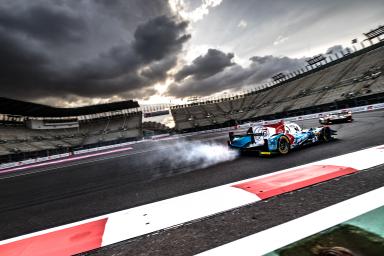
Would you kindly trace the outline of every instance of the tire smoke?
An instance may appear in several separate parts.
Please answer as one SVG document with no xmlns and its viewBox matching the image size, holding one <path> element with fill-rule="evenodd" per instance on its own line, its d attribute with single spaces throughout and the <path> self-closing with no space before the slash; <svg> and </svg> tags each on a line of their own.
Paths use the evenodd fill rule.
<svg viewBox="0 0 384 256">
<path fill-rule="evenodd" d="M 169 170 L 176 170 L 180 169 L 180 172 L 190 171 L 191 170 L 203 168 L 217 164 L 222 162 L 234 160 L 238 156 L 238 152 L 229 149 L 226 145 L 213 142 L 184 141 L 178 141 L 170 147 L 165 148 L 167 149 L 157 151 L 157 153 L 153 156 L 153 160 L 157 162 L 162 162 L 162 167 L 165 167 Z"/>
</svg>

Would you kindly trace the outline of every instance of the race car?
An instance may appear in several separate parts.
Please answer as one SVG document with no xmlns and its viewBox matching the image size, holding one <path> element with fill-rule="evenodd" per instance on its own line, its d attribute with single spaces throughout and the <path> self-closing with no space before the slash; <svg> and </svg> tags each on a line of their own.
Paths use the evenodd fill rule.
<svg viewBox="0 0 384 256">
<path fill-rule="evenodd" d="M 333 139 L 333 135 L 337 133 L 329 127 L 325 126 L 307 129 L 302 129 L 298 124 L 291 122 L 285 122 L 281 121 L 273 124 L 257 125 L 249 128 L 245 134 L 240 135 L 236 135 L 232 132 L 229 133 L 229 138 L 228 145 L 230 148 L 240 150 L 240 152 L 256 152 L 262 155 L 282 154 L 283 155 L 288 154 L 290 150 L 302 147 L 306 145 L 319 143 L 322 142 L 328 142 Z"/>
<path fill-rule="evenodd" d="M 340 113 L 334 113 L 328 114 L 323 117 L 319 118 L 319 123 L 322 124 L 330 124 L 341 123 L 352 122 L 353 120 L 351 111 L 343 111 Z"/>
</svg>

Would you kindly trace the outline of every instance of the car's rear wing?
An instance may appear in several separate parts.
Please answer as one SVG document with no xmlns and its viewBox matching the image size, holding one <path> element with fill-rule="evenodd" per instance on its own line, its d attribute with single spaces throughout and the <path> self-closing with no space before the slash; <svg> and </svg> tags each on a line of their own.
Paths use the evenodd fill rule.
<svg viewBox="0 0 384 256">
<path fill-rule="evenodd" d="M 229 132 L 229 141 L 231 142 L 235 139 L 233 138 L 249 137 L 250 137 L 252 143 L 256 142 L 255 141 L 255 138 L 253 137 L 258 136 L 264 136 L 264 133 L 254 133 L 238 134 L 234 134 L 234 132 Z"/>
</svg>

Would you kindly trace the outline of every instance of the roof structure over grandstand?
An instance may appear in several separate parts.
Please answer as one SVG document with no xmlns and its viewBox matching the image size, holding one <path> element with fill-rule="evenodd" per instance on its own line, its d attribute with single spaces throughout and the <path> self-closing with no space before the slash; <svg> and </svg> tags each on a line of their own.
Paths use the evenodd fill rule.
<svg viewBox="0 0 384 256">
<path fill-rule="evenodd" d="M 35 117 L 62 117 L 77 116 L 93 114 L 125 109 L 138 108 L 139 106 L 138 101 L 129 100 L 117 102 L 94 105 L 72 108 L 59 108 L 45 105 L 5 98 L 0 97 L 0 113 L 3 114 L 15 115 Z"/>
</svg>

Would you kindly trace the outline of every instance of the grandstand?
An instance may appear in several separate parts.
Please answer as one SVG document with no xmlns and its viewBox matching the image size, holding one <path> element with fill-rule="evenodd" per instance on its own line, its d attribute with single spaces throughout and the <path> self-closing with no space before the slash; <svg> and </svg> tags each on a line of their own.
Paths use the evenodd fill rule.
<svg viewBox="0 0 384 256">
<path fill-rule="evenodd" d="M 144 121 L 142 126 L 144 139 L 155 138 L 152 136 L 163 135 L 169 135 L 171 132 L 172 134 L 172 129 L 169 127 L 161 123 L 152 121 Z"/>
<path fill-rule="evenodd" d="M 142 113 L 139 109 L 139 104 L 133 100 L 74 108 L 57 108 L 43 105 L 4 98 L 0 98 L 0 162 L 5 162 L 40 156 L 46 156 L 61 153 L 70 152 L 77 149 L 106 145 L 140 139 L 142 136 Z"/>
<path fill-rule="evenodd" d="M 175 122 L 175 128 L 179 131 L 192 131 L 223 127 L 231 126 L 248 121 L 265 120 L 307 114 L 380 102 L 384 102 L 384 45 L 384 41 L 380 41 L 356 52 L 347 51 L 340 56 L 336 55 L 329 61 L 322 59 L 325 64 L 314 66 L 310 65 L 292 74 L 275 76 L 275 81 L 264 89 L 251 91 L 242 95 L 171 107 L 171 112 Z"/>
</svg>

